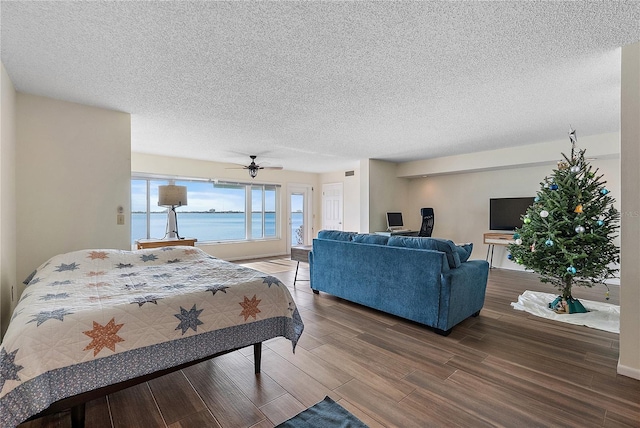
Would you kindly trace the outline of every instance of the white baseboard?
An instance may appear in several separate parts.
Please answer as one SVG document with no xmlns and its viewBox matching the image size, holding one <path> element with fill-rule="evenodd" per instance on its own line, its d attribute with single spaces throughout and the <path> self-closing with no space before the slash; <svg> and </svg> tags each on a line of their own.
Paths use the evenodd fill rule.
<svg viewBox="0 0 640 428">
<path fill-rule="evenodd" d="M 617 369 L 617 373 L 621 375 L 640 380 L 640 368 L 635 368 L 622 365 L 618 362 Z"/>
</svg>

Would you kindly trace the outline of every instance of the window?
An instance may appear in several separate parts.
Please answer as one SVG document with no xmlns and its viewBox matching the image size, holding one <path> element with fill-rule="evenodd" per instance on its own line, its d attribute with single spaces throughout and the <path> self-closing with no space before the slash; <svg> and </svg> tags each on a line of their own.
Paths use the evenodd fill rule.
<svg viewBox="0 0 640 428">
<path fill-rule="evenodd" d="M 273 238 L 277 236 L 276 233 L 276 187 L 268 185 L 253 185 L 251 188 L 251 218 L 252 222 L 251 235 L 253 239 L 268 238 Z"/>
<path fill-rule="evenodd" d="M 165 236 L 167 219 L 166 208 L 157 206 L 158 196 L 158 186 L 168 184 L 168 180 L 158 180 L 132 179 L 131 196 L 131 204 L 132 208 L 131 225 L 132 236 L 133 240 L 141 238 L 161 238 Z"/>
<path fill-rule="evenodd" d="M 187 186 L 188 202 L 186 206 L 176 207 L 178 223 L 178 232 L 181 237 L 195 237 L 199 242 L 214 241 L 234 241 L 279 238 L 277 210 L 280 186 L 272 185 L 214 182 L 198 180 L 177 180 L 154 178 L 136 177 L 131 180 L 132 213 L 131 228 L 132 241 L 143 238 L 162 238 L 166 235 L 167 215 L 167 208 L 157 206 L 158 194 L 158 186 L 169 184 Z"/>
</svg>

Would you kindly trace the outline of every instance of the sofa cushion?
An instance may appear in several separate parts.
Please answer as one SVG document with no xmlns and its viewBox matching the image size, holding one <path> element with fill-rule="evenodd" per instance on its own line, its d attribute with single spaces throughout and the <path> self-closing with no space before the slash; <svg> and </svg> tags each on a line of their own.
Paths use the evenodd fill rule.
<svg viewBox="0 0 640 428">
<path fill-rule="evenodd" d="M 323 239 L 341 241 L 352 241 L 353 236 L 357 234 L 354 232 L 348 232 L 333 230 L 322 230 L 318 232 L 318 238 Z"/>
<path fill-rule="evenodd" d="M 458 245 L 456 246 L 456 250 L 458 253 L 460 260 L 461 263 L 465 263 L 469 258 L 472 252 L 473 248 L 473 243 L 466 243 L 468 244 Z"/>
<path fill-rule="evenodd" d="M 450 268 L 458 268 L 461 264 L 460 258 L 456 246 L 452 241 L 443 239 L 424 237 L 391 236 L 386 244 L 390 246 L 425 249 L 439 251 L 446 254 L 448 264 Z"/>
<path fill-rule="evenodd" d="M 362 243 L 382 245 L 387 245 L 388 239 L 389 241 L 389 236 L 372 234 L 354 234 L 352 241 L 358 243 Z"/>
<path fill-rule="evenodd" d="M 403 247 L 412 248 L 416 248 L 423 249 L 434 250 L 433 244 L 429 242 L 427 238 L 423 238 L 402 236 L 391 236 L 386 244 L 389 246 Z"/>
</svg>

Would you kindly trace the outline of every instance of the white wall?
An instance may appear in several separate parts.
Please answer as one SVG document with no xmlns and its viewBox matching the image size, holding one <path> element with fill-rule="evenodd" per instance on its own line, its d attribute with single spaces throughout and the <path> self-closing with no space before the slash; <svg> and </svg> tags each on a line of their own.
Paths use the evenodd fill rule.
<svg viewBox="0 0 640 428">
<path fill-rule="evenodd" d="M 407 162 L 398 165 L 398 177 L 416 177 L 446 174 L 463 173 L 519 167 L 526 167 L 553 164 L 562 159 L 560 153 L 570 154 L 570 145 L 568 135 L 564 138 L 533 144 L 480 152 Z M 618 132 L 591 136 L 582 136 L 577 125 L 578 144 L 579 148 L 586 149 L 589 157 L 597 157 L 598 159 L 619 158 L 620 150 L 619 142 L 620 136 Z"/>
<path fill-rule="evenodd" d="M 638 166 L 640 162 L 640 42 L 622 48 L 621 125 L 622 200 L 622 213 L 621 290 L 620 350 L 618 372 L 640 380 L 640 299 L 640 170 Z"/>
<path fill-rule="evenodd" d="M 345 171 L 340 171 L 320 174 L 319 181 L 318 195 L 319 199 L 317 213 L 319 228 L 322 228 L 322 184 L 343 183 L 343 230 L 360 232 L 360 193 L 361 173 L 359 168 L 355 168 L 353 176 L 345 176 Z M 316 228 L 316 232 L 320 230 Z"/>
<path fill-rule="evenodd" d="M 370 196 L 370 188 L 369 184 L 370 180 L 370 164 L 369 159 L 360 160 L 360 228 L 359 232 L 365 233 L 370 231 L 370 223 L 369 219 L 370 213 L 370 208 L 369 204 Z"/>
<path fill-rule="evenodd" d="M 116 225 L 117 208 L 121 205 L 126 213 L 130 211 L 130 114 L 55 100 L 48 98 L 18 93 L 16 102 L 17 170 L 16 174 L 17 196 L 17 273 L 20 284 L 27 275 L 53 255 L 74 250 L 90 248 L 107 248 L 130 249 L 130 224 Z"/>
<path fill-rule="evenodd" d="M 15 176 L 16 172 L 15 165 L 16 158 L 15 103 L 16 93 L 12 83 L 3 65 L 0 63 L 1 68 L 0 83 L 1 104 L 0 123 L 0 338 L 4 333 L 8 326 L 12 309 L 17 299 L 12 299 L 12 290 L 15 298 L 16 272 L 16 199 Z"/>
<path fill-rule="evenodd" d="M 523 167 L 485 171 L 432 176 L 412 179 L 409 185 L 409 212 L 419 213 L 420 207 L 433 207 L 435 212 L 435 222 L 433 236 L 452 240 L 459 243 L 474 242 L 472 258 L 481 259 L 486 258 L 488 246 L 483 244 L 483 234 L 489 231 L 489 199 L 505 197 L 533 197 L 540 188 L 540 182 L 550 174 L 555 165 L 549 164 L 544 166 Z M 603 174 L 612 197 L 616 198 L 616 208 L 620 210 L 620 174 L 619 159 L 591 160 L 592 166 L 599 168 L 599 173 Z M 494 251 L 493 266 L 518 270 L 523 268 L 507 259 L 506 247 L 496 246 Z M 561 155 L 556 149 L 556 158 Z"/>
<path fill-rule="evenodd" d="M 403 212 L 404 227 L 418 231 L 421 224 L 421 219 L 419 210 L 415 213 L 411 211 L 408 204 L 413 197 L 409 197 L 409 189 L 408 191 L 409 180 L 397 177 L 397 163 L 371 159 L 369 161 L 369 184 L 368 182 L 369 202 L 368 212 L 369 218 L 369 228 L 366 232 L 384 231 L 387 229 L 386 212 Z"/>
<path fill-rule="evenodd" d="M 248 182 L 252 180 L 246 170 L 240 169 L 227 169 L 236 165 L 189 159 L 174 158 L 140 153 L 132 153 L 131 164 L 132 174 L 159 174 L 179 177 L 213 179 L 244 182 Z M 280 217 L 281 238 L 261 241 L 207 243 L 202 241 L 196 245 L 211 255 L 227 260 L 232 260 L 273 256 L 287 254 L 287 216 Z M 281 199 L 280 210 L 284 213 L 287 208 L 287 185 L 292 184 L 311 185 L 314 189 L 312 198 L 313 204 L 312 211 L 317 214 L 320 208 L 317 196 L 320 192 L 318 174 L 291 171 L 267 170 L 261 170 L 253 181 L 263 184 L 281 184 Z M 314 232 L 318 231 L 320 226 L 319 221 L 320 216 L 316 215 L 314 219 Z"/>
</svg>

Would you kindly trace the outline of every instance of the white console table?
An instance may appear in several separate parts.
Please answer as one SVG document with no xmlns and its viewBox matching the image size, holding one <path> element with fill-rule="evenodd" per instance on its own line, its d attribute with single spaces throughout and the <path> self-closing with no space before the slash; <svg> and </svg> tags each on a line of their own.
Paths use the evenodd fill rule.
<svg viewBox="0 0 640 428">
<path fill-rule="evenodd" d="M 495 245 L 499 245 L 506 246 L 515 242 L 513 238 L 513 233 L 498 233 L 491 232 L 483 234 L 483 243 L 488 244 L 487 255 L 485 260 L 490 262 L 490 268 L 492 268 L 493 252 Z M 491 251 L 491 256 L 489 261 L 489 251 Z"/>
</svg>

